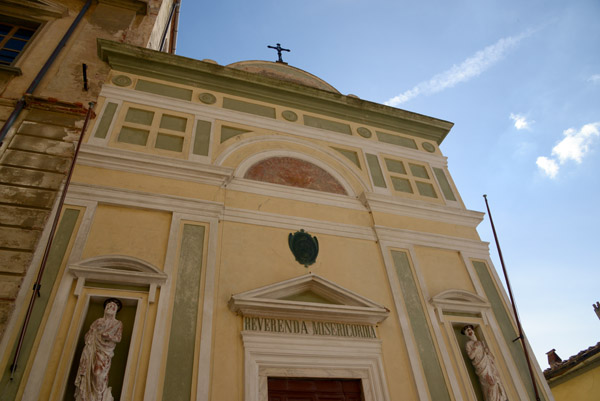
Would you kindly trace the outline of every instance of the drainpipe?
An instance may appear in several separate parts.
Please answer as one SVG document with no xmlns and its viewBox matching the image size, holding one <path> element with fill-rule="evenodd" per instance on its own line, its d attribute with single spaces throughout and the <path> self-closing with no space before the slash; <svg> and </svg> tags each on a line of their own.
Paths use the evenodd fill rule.
<svg viewBox="0 0 600 401">
<path fill-rule="evenodd" d="M 25 96 L 32 94 L 48 71 L 76 28 L 93 1 L 92 0 L 88 0 L 82 8 L 73 22 L 44 65 L 26 91 L 16 104 L 15 108 L 6 121 L 0 131 L 0 144 L 2 143 L 8 132 L 15 122 L 26 104 Z"/>
<path fill-rule="evenodd" d="M 169 53 L 171 54 L 175 54 L 178 28 L 178 22 L 180 10 L 180 1 L 182 0 L 175 0 L 176 2 L 176 7 L 174 17 L 171 26 L 171 36 Z"/>
<path fill-rule="evenodd" d="M 169 14 L 168 21 L 161 37 L 159 51 L 163 51 L 167 35 L 167 33 L 172 26 L 174 22 L 174 15 L 176 8 L 178 11 L 179 7 L 179 2 L 178 0 L 174 0 Z"/>
</svg>

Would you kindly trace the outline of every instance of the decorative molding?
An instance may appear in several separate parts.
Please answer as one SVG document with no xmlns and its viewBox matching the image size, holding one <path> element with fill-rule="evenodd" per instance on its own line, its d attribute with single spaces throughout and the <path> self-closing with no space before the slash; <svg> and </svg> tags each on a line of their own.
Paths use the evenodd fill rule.
<svg viewBox="0 0 600 401">
<path fill-rule="evenodd" d="M 120 87 L 129 87 L 132 83 L 133 82 L 131 78 L 125 75 L 117 75 L 112 78 L 111 82 L 116 85 Z"/>
<path fill-rule="evenodd" d="M 2 0 L 2 4 L 0 7 L 1 12 L 10 12 L 28 19 L 32 17 L 38 17 L 42 16 L 57 19 L 65 17 L 68 15 L 69 9 L 66 7 L 56 2 L 52 2 L 44 0 L 29 1 L 15 0 Z"/>
<path fill-rule="evenodd" d="M 247 316 L 257 316 L 261 317 L 322 320 L 329 320 L 344 323 L 362 323 L 377 324 L 386 319 L 390 311 L 385 307 L 319 276 L 312 273 L 295 278 L 231 296 L 229 306 L 232 311 Z M 323 303 L 292 301 L 284 298 L 308 291 L 313 292 L 319 296 L 336 303 Z"/>
<path fill-rule="evenodd" d="M 476 257 L 480 258 L 489 256 L 489 243 L 481 241 L 458 237 L 454 237 L 438 234 L 414 231 L 396 228 L 392 228 L 379 225 L 375 225 L 374 228 L 380 241 L 385 242 L 387 246 L 394 247 L 401 247 L 405 244 L 427 246 L 445 249 L 456 250 L 470 253 Z"/>
<path fill-rule="evenodd" d="M 362 138 L 358 136 L 338 135 L 329 131 L 275 119 L 267 118 L 232 110 L 172 98 L 168 98 L 168 102 L 161 96 L 114 86 L 106 85 L 102 89 L 100 95 L 106 97 L 109 102 L 126 101 L 148 106 L 193 114 L 198 118 L 211 121 L 217 119 L 253 127 L 259 127 L 263 130 L 269 130 L 281 133 L 286 133 L 303 137 L 327 142 L 331 144 L 356 147 L 372 153 L 382 153 L 396 157 L 414 159 L 430 163 L 436 167 L 447 167 L 447 158 L 439 154 L 432 154 L 413 149 L 398 146 L 394 146 L 376 141 Z M 314 147 L 314 142 L 310 145 Z"/>
<path fill-rule="evenodd" d="M 98 38 L 98 57 L 109 64 L 115 70 L 132 73 L 172 82 L 213 90 L 232 95 L 236 95 L 260 101 L 303 110 L 310 113 L 315 113 L 358 123 L 369 121 L 377 128 L 419 137 L 441 143 L 452 127 L 453 123 L 343 95 L 302 85 L 295 84 L 248 72 L 151 50 Z"/>
<path fill-rule="evenodd" d="M 120 255 L 107 255 L 94 257 L 68 266 L 68 271 L 77 278 L 77 282 L 74 294 L 79 296 L 87 280 L 90 280 L 107 283 L 124 283 L 136 285 L 149 285 L 148 303 L 153 303 L 155 298 L 156 288 L 161 286 L 167 281 L 167 275 L 151 264 L 142 260 L 133 257 Z"/>
<path fill-rule="evenodd" d="M 376 241 L 376 237 L 371 227 L 358 226 L 347 224 L 330 222 L 286 215 L 282 215 L 258 211 L 234 208 L 227 207 L 223 212 L 223 220 L 272 227 L 295 230 L 301 227 L 313 233 L 346 237 L 365 240 Z"/>
<path fill-rule="evenodd" d="M 243 192 L 253 193 L 255 194 L 286 199 L 290 199 L 298 201 L 325 205 L 343 208 L 363 211 L 367 211 L 364 205 L 355 197 L 330 193 L 308 189 L 299 188 L 252 180 L 241 178 L 233 178 L 226 186 L 227 189 Z"/>
<path fill-rule="evenodd" d="M 102 203 L 112 204 L 133 207 L 142 207 L 148 209 L 152 209 L 192 214 L 192 215 L 218 218 L 222 216 L 223 212 L 223 207 L 222 203 L 199 199 L 187 198 L 169 195 L 148 193 L 139 191 L 111 188 L 87 184 L 71 183 L 67 197 L 67 202 L 74 200 L 92 200 Z"/>
<path fill-rule="evenodd" d="M 203 103 L 208 105 L 216 103 L 216 96 L 210 93 L 205 92 L 198 95 L 198 99 Z"/>
<path fill-rule="evenodd" d="M 363 391 L 364 401 L 390 401 L 383 363 L 381 341 L 374 339 L 360 339 L 320 338 L 292 335 L 282 335 L 242 331 L 242 337 L 244 348 L 244 401 L 268 401 L 267 377 L 353 378 L 361 379 Z"/>
<path fill-rule="evenodd" d="M 292 111 L 288 110 L 284 110 L 281 114 L 284 119 L 291 122 L 294 122 L 298 120 L 298 117 L 296 113 Z"/>
<path fill-rule="evenodd" d="M 465 290 L 455 289 L 450 289 L 440 293 L 430 299 L 430 303 L 435 307 L 439 320 L 443 322 L 444 321 L 443 314 L 446 312 L 473 313 L 481 316 L 487 324 L 487 321 L 485 311 L 490 310 L 491 306 L 485 298 Z"/>
<path fill-rule="evenodd" d="M 221 186 L 230 179 L 234 169 L 196 162 L 177 159 L 150 154 L 88 144 L 83 144 L 78 158 L 78 164 L 101 168 L 148 175 L 178 180 L 188 181 L 211 185 Z"/>
<path fill-rule="evenodd" d="M 435 146 L 430 143 L 426 142 L 423 142 L 422 145 L 423 149 L 428 152 L 430 153 L 434 153 L 436 149 L 435 150 Z"/>
<path fill-rule="evenodd" d="M 128 9 L 136 12 L 136 14 L 145 15 L 148 13 L 148 0 L 98 0 L 99 3 L 102 3 L 117 7 L 122 8 Z"/>
<path fill-rule="evenodd" d="M 358 197 L 369 211 L 380 212 L 424 219 L 451 224 L 457 224 L 466 226 L 476 228 L 483 219 L 484 213 L 469 210 L 450 207 L 442 205 L 438 205 L 416 200 L 401 198 L 397 198 L 387 195 L 377 194 L 370 192 L 365 192 Z"/>
<path fill-rule="evenodd" d="M 274 149 L 258 152 L 247 158 L 238 165 L 234 173 L 234 177 L 243 178 L 251 167 L 259 161 L 273 157 L 289 157 L 299 159 L 315 165 L 324 170 L 337 180 L 350 196 L 356 197 L 356 192 L 352 187 L 346 178 L 342 175 L 330 165 L 315 157 L 295 150 Z M 262 137 L 260 141 L 240 141 L 240 145 L 232 149 L 230 146 L 226 155 L 220 155 L 218 159 L 223 157 L 222 161 L 225 161 L 227 157 L 239 150 L 243 147 L 253 143 L 266 141 L 271 142 L 281 142 L 281 140 L 270 137 L 266 138 Z M 354 178 L 358 179 L 362 186 L 361 191 L 367 189 L 367 183 L 358 174 L 354 173 L 352 169 L 346 169 Z M 283 142 L 287 142 L 298 143 L 293 140 L 286 139 Z M 332 157 L 334 153 L 330 154 L 328 152 L 326 156 Z M 335 158 L 338 163 L 342 159 L 338 159 L 336 154 Z M 346 160 L 342 163 L 346 166 Z M 215 164 L 220 164 L 216 160 Z M 314 191 L 317 192 L 324 192 L 322 191 Z M 302 145 L 308 145 L 303 143 Z M 308 188 L 302 188 L 305 190 Z"/>
<path fill-rule="evenodd" d="M 360 127 L 358 128 L 357 129 L 357 133 L 364 138 L 370 138 L 372 135 L 372 133 L 368 128 L 364 127 Z"/>
</svg>

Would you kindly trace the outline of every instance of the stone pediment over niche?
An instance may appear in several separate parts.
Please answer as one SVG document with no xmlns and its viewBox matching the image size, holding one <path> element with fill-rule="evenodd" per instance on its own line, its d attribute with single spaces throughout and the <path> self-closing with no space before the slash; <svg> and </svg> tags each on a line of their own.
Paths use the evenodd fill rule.
<svg viewBox="0 0 600 401">
<path fill-rule="evenodd" d="M 147 286 L 149 290 L 149 302 L 153 302 L 156 289 L 166 282 L 167 274 L 163 272 L 148 262 L 133 257 L 120 255 L 108 255 L 90 258 L 80 262 L 68 266 L 69 272 L 77 278 L 77 285 L 75 291 L 75 295 L 79 296 L 86 281 L 91 281 L 105 283 L 125 284 Z"/>
<path fill-rule="evenodd" d="M 238 294 L 232 296 L 229 302 L 229 306 L 232 311 L 247 316 L 254 316 L 276 318 L 325 320 L 347 323 L 365 323 L 376 324 L 386 319 L 389 313 L 387 308 L 319 276 L 313 274 L 309 274 L 295 278 Z"/>
<path fill-rule="evenodd" d="M 431 298 L 431 303 L 435 306 L 440 318 L 442 313 L 458 313 L 482 315 L 483 311 L 490 308 L 490 305 L 485 298 L 465 290 L 455 289 L 451 289 L 442 292 Z"/>
</svg>

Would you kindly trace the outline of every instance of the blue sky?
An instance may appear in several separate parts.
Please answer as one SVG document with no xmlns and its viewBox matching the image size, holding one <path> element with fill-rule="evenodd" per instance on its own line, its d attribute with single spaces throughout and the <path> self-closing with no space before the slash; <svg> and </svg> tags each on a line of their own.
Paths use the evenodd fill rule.
<svg viewBox="0 0 600 401">
<path fill-rule="evenodd" d="M 292 51 L 283 55 L 286 62 L 320 77 L 344 93 L 456 123 L 440 148 L 449 160 L 449 169 L 468 209 L 485 211 L 482 195 L 487 193 L 523 326 L 543 370 L 547 365 L 545 352 L 553 348 L 564 359 L 600 341 L 600 324 L 591 305 L 600 300 L 599 281 L 600 246 L 596 230 L 600 227 L 597 209 L 600 190 L 600 3 L 596 0 L 551 1 L 473 0 L 408 2 L 388 0 L 219 1 L 211 2 L 183 0 L 176 53 L 198 59 L 212 59 L 223 65 L 243 60 L 276 60 L 276 52 L 266 47 L 278 43 Z M 478 229 L 483 240 L 488 241 L 496 268 L 501 269 L 487 217 Z"/>
</svg>

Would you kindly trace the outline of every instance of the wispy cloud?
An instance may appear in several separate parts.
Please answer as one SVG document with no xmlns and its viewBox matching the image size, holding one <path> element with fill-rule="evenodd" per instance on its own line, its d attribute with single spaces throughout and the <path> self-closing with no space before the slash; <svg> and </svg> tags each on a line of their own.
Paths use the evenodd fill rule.
<svg viewBox="0 0 600 401">
<path fill-rule="evenodd" d="M 514 125 L 517 130 L 530 129 L 530 124 L 531 124 L 535 121 L 528 121 L 526 117 L 520 114 L 517 114 L 511 113 L 509 117 L 509 118 L 513 120 L 514 124 Z"/>
<path fill-rule="evenodd" d="M 453 66 L 449 69 L 432 77 L 430 80 L 421 82 L 412 88 L 386 101 L 385 104 L 391 106 L 396 106 L 406 102 L 422 94 L 427 95 L 439 92 L 476 77 L 502 59 L 508 51 L 515 47 L 520 41 L 533 33 L 532 29 L 519 35 L 502 38 L 492 45 L 486 47 L 464 60 L 461 64 Z"/>
<path fill-rule="evenodd" d="M 588 81 L 592 82 L 594 84 L 600 84 L 600 74 L 593 74 L 595 75 L 591 75 L 588 79 Z"/>
<path fill-rule="evenodd" d="M 586 154 L 589 152 L 593 143 L 600 135 L 600 122 L 593 122 L 585 125 L 578 130 L 570 128 L 563 132 L 564 138 L 552 148 L 551 158 L 542 156 L 537 158 L 536 163 L 541 170 L 550 178 L 555 178 L 559 170 L 559 166 L 571 160 L 577 163 L 581 163 Z"/>
</svg>

